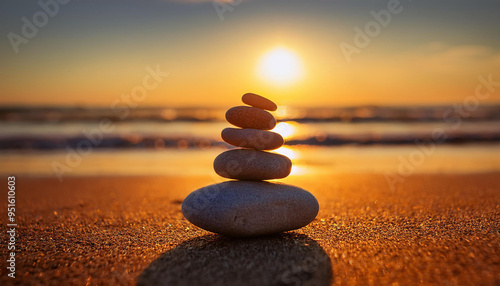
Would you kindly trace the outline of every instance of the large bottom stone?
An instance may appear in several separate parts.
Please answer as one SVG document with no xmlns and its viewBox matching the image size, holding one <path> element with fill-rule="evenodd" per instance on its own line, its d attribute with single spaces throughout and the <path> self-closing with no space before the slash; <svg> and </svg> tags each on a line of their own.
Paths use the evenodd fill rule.
<svg viewBox="0 0 500 286">
<path fill-rule="evenodd" d="M 314 220 L 319 210 L 319 205 L 315 197 L 309 192 L 298 187 L 284 184 L 265 182 L 243 181 L 229 181 L 204 187 L 193 192 L 185 199 L 182 205 L 182 213 L 191 223 L 205 230 L 229 236 L 253 236 L 277 233 L 300 228 L 308 224 Z"/>
</svg>

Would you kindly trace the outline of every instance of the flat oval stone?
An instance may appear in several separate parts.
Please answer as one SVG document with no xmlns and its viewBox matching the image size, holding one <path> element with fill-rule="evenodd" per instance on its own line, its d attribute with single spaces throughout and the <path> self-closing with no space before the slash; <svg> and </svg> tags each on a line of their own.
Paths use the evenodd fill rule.
<svg viewBox="0 0 500 286">
<path fill-rule="evenodd" d="M 232 179 L 247 180 L 265 180 L 285 178 L 290 174 L 292 163 L 290 159 L 283 155 L 250 149 L 233 149 L 222 153 L 217 156 L 214 161 L 214 169 L 216 173 L 223 177 Z"/>
<path fill-rule="evenodd" d="M 241 147 L 250 148 L 258 150 L 273 150 L 281 147 L 284 143 L 284 139 L 280 134 L 273 132 L 262 130 L 255 129 L 251 129 L 225 128 L 221 134 L 222 139 L 229 144 L 234 146 Z"/>
<path fill-rule="evenodd" d="M 313 221 L 318 213 L 319 205 L 315 197 L 307 191 L 295 186 L 277 183 L 242 181 L 229 181 L 204 187 L 193 192 L 183 201 L 182 212 L 188 221 L 197 226 L 208 231 L 231 236 L 253 236 L 277 233 L 301 228 Z"/>
<path fill-rule="evenodd" d="M 277 105 L 272 101 L 266 98 L 256 94 L 251 93 L 247 93 L 243 95 L 242 99 L 243 103 L 247 104 L 251 106 L 271 111 L 276 111 L 277 109 Z"/>
<path fill-rule="evenodd" d="M 276 125 L 276 120 L 273 115 L 266 111 L 259 108 L 244 106 L 238 106 L 229 109 L 226 113 L 226 120 L 230 123 L 236 126 L 243 128 L 248 128 L 264 130 L 269 130 L 273 129 Z"/>
</svg>

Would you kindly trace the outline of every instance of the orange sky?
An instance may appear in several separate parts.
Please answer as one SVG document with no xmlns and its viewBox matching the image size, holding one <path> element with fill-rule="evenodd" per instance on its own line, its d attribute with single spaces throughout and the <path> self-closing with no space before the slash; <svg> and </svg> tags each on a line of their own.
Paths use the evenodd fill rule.
<svg viewBox="0 0 500 286">
<path fill-rule="evenodd" d="M 237 6 L 220 20 L 211 2 L 191 4 L 166 1 L 162 3 L 155 2 L 133 3 L 119 11 L 102 9 L 102 19 L 92 19 L 92 9 L 85 7 L 65 7 L 27 44 L 21 45 L 19 53 L 15 54 L 7 38 L 0 50 L 4 64 L 0 72 L 2 91 L 0 104 L 45 105 L 93 105 L 108 106 L 121 97 L 136 91 L 148 74 L 146 67 L 159 68 L 170 75 L 135 103 L 145 106 L 159 105 L 182 106 L 224 106 L 232 104 L 245 92 L 255 92 L 271 98 L 282 105 L 317 106 L 366 105 L 447 104 L 461 102 L 475 91 L 478 76 L 491 74 L 500 81 L 500 51 L 498 40 L 487 38 L 493 35 L 487 21 L 483 31 L 479 32 L 476 27 L 462 28 L 458 19 L 436 16 L 435 23 L 443 22 L 443 27 L 430 28 L 428 21 L 417 17 L 419 7 L 405 6 L 399 14 L 394 14 L 388 26 L 381 28 L 380 33 L 348 61 L 340 48 L 341 43 L 354 44 L 355 26 L 361 27 L 373 20 L 370 11 L 386 9 L 387 1 L 379 1 L 379 5 L 345 7 L 318 3 L 316 8 L 279 4 L 271 4 L 248 0 Z M 258 63 L 265 54 L 277 47 L 283 47 L 293 52 L 301 63 L 301 77 L 285 85 L 279 85 L 257 73 Z M 16 7 L 13 1 L 11 10 L 19 13 L 6 20 L 8 32 L 21 33 L 21 15 L 31 15 L 38 7 Z M 485 102 L 500 102 L 499 91 Z M 341 15 L 348 12 L 358 15 L 350 18 Z M 476 33 L 484 33 L 480 38 Z"/>
</svg>

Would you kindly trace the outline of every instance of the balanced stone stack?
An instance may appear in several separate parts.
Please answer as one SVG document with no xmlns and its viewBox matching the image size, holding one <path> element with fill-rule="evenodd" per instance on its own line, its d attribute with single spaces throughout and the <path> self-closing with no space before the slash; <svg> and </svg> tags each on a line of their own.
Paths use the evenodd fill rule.
<svg viewBox="0 0 500 286">
<path fill-rule="evenodd" d="M 182 213 L 193 224 L 203 229 L 220 234 L 234 236 L 251 236 L 271 234 L 300 228 L 308 224 L 315 219 L 319 209 L 318 202 L 312 194 L 300 188 L 286 184 L 267 182 L 263 181 L 285 178 L 291 173 L 292 161 L 285 156 L 265 151 L 277 149 L 284 144 L 284 138 L 279 134 L 271 131 L 276 125 L 276 119 L 269 111 L 276 111 L 277 107 L 275 103 L 259 95 L 248 93 L 243 96 L 242 102 L 250 106 L 239 106 L 229 109 L 226 113 L 226 118 L 228 122 L 240 128 L 227 128 L 223 130 L 221 136 L 224 141 L 239 148 L 224 152 L 217 157 L 214 162 L 214 168 L 216 173 L 223 177 L 235 180 L 207 186 L 192 192 L 184 201 L 182 205 Z"/>
</svg>

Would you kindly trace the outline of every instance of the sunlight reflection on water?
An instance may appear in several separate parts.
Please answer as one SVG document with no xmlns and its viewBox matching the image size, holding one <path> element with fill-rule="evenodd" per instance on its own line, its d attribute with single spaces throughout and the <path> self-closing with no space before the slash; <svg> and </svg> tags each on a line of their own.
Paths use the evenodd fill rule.
<svg viewBox="0 0 500 286">
<path fill-rule="evenodd" d="M 114 175 L 137 175 L 216 176 L 213 167 L 213 161 L 215 157 L 226 149 L 222 148 L 213 148 L 209 149 L 190 149 L 180 150 L 176 149 L 142 150 L 96 150 L 82 159 L 81 163 L 71 168 L 71 172 L 67 172 L 65 176 L 95 175 L 99 176 Z M 410 158 L 411 154 L 419 150 L 417 146 L 352 146 L 330 147 L 285 146 L 275 151 L 291 158 L 293 165 L 290 177 L 296 176 L 320 174 L 374 173 L 397 172 Z M 471 144 L 469 145 L 441 145 L 436 147 L 432 154 L 423 158 L 422 163 L 414 168 L 414 173 L 456 173 L 500 171 L 500 156 L 492 156 L 492 154 L 500 154 L 500 144 Z M 54 176 L 53 162 L 66 163 L 66 152 L 62 151 L 50 152 L 8 152 L 0 152 L 0 174 L 20 174 Z"/>
<path fill-rule="evenodd" d="M 299 153 L 297 149 L 292 149 L 292 147 L 287 147 L 283 146 L 278 149 L 272 151 L 272 152 L 277 153 L 283 155 L 287 157 L 294 162 L 294 160 L 299 158 Z"/>
<path fill-rule="evenodd" d="M 281 135 L 285 140 L 296 134 L 296 127 L 294 127 L 298 124 L 294 122 L 281 122 L 276 125 L 276 126 L 272 131 L 277 133 Z"/>
</svg>

